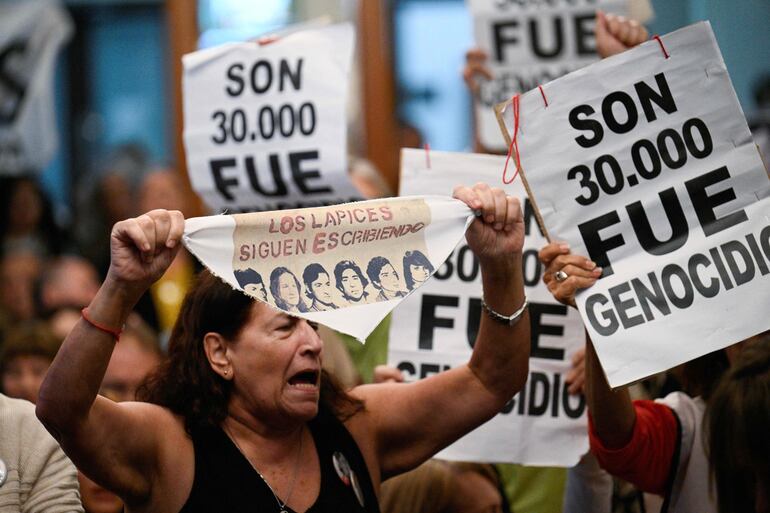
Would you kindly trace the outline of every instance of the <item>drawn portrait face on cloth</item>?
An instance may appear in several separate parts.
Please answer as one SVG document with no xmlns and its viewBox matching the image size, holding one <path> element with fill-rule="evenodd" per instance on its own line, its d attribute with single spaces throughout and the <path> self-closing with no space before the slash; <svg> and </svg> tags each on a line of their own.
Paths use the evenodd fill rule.
<svg viewBox="0 0 770 513">
<path fill-rule="evenodd" d="M 399 198 L 395 200 L 377 200 L 328 207 L 235 215 L 233 270 L 239 286 L 245 293 L 289 313 L 330 311 L 366 304 L 400 299 L 430 276 L 433 270 L 428 258 L 425 229 L 431 222 L 430 208 L 422 198 Z"/>
</svg>

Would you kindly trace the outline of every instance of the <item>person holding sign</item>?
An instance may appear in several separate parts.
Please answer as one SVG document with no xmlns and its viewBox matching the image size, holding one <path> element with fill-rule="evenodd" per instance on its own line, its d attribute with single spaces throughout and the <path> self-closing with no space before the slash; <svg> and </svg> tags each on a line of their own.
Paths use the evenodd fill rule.
<svg viewBox="0 0 770 513">
<path fill-rule="evenodd" d="M 86 474 L 123 498 L 128 512 L 212 512 L 295 511 L 376 512 L 380 481 L 419 465 L 440 450 L 496 415 L 525 382 L 528 372 L 530 336 L 522 273 L 523 219 L 519 201 L 482 183 L 472 188 L 458 187 L 453 195 L 479 214 L 467 229 L 466 240 L 479 259 L 484 288 L 484 312 L 469 363 L 416 383 L 367 385 L 343 393 L 321 369 L 324 345 L 311 325 L 242 294 L 205 271 L 188 294 L 170 340 L 168 361 L 146 384 L 139 397 L 147 402 L 115 403 L 96 394 L 122 325 L 136 300 L 164 272 L 178 251 L 185 221 L 180 213 L 158 210 L 115 224 L 111 237 L 111 262 L 106 281 L 62 346 L 40 390 L 37 415 Z"/>
<path fill-rule="evenodd" d="M 703 431 L 703 417 L 707 410 L 706 405 L 721 376 L 738 354 L 742 344 L 737 344 L 687 363 L 683 370 L 685 388 L 690 394 L 675 392 L 658 401 L 639 400 L 631 402 L 627 388 L 611 389 L 605 377 L 593 347 L 589 340 L 586 352 L 586 395 L 589 411 L 589 432 L 591 449 L 605 470 L 632 483 L 643 491 L 665 497 L 669 512 L 717 513 L 717 501 L 709 489 L 708 462 L 704 441 L 707 437 Z M 603 269 L 585 257 L 571 254 L 567 246 L 552 242 L 540 251 L 540 259 L 546 268 L 543 277 L 549 289 L 557 300 L 574 308 L 576 290 L 591 287 L 598 279 Z"/>
</svg>

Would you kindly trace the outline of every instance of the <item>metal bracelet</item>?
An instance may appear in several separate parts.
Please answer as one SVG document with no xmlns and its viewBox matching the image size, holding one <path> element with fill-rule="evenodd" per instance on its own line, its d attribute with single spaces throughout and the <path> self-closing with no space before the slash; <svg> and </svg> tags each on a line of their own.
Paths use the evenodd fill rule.
<svg viewBox="0 0 770 513">
<path fill-rule="evenodd" d="M 509 326 L 514 326 L 519 320 L 528 306 L 528 300 L 525 295 L 523 305 L 511 315 L 507 316 L 500 314 L 488 306 L 482 297 L 481 304 L 488 315 L 494 320 Z"/>
</svg>

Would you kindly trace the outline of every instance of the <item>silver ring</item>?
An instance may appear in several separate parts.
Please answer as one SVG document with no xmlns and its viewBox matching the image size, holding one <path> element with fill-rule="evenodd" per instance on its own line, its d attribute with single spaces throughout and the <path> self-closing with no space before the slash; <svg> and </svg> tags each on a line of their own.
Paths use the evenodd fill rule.
<svg viewBox="0 0 770 513">
<path fill-rule="evenodd" d="M 567 273 L 562 270 L 558 270 L 554 275 L 555 278 L 557 282 L 564 282 L 569 276 Z"/>
</svg>

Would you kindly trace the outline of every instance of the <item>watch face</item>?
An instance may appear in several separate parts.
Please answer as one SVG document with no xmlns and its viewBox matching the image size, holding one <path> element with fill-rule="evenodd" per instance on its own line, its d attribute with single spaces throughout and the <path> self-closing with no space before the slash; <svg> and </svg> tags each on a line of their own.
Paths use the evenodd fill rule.
<svg viewBox="0 0 770 513">
<path fill-rule="evenodd" d="M 0 487 L 1 487 L 5 484 L 7 477 L 8 473 L 6 464 L 5 463 L 1 458 L 0 461 Z"/>
</svg>

